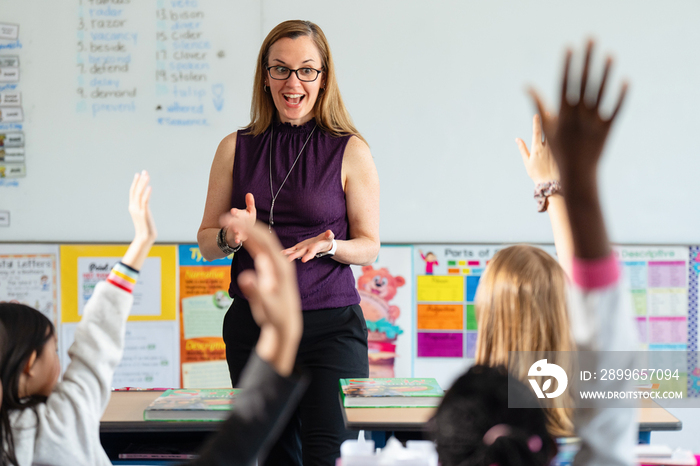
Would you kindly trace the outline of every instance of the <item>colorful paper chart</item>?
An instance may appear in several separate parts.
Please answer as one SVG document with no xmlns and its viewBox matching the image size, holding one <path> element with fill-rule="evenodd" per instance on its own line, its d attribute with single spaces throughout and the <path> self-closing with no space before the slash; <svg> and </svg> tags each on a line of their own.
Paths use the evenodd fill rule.
<svg viewBox="0 0 700 466">
<path fill-rule="evenodd" d="M 651 349 L 666 349 L 668 345 L 687 345 L 688 338 L 688 247 L 670 247 L 616 246 L 614 250 L 622 269 L 627 291 L 630 295 L 637 322 L 638 335 L 642 346 Z"/>
<path fill-rule="evenodd" d="M 179 268 L 179 283 L 181 312 L 180 317 L 180 342 L 181 382 L 183 387 L 209 388 L 226 387 L 230 386 L 230 377 L 225 359 L 225 345 L 222 337 L 223 319 L 232 302 L 229 294 L 231 257 L 209 261 L 205 260 L 196 244 L 182 244 L 178 246 Z"/>
<path fill-rule="evenodd" d="M 57 245 L 23 244 L 0 244 L 0 301 L 15 301 L 33 307 L 41 312 L 57 326 L 60 322 L 59 311 L 59 249 Z"/>
<path fill-rule="evenodd" d="M 414 247 L 414 269 L 416 273 L 416 358 L 474 358 L 477 338 L 477 326 L 474 302 L 479 281 L 488 262 L 502 246 L 498 245 L 419 245 Z"/>
</svg>

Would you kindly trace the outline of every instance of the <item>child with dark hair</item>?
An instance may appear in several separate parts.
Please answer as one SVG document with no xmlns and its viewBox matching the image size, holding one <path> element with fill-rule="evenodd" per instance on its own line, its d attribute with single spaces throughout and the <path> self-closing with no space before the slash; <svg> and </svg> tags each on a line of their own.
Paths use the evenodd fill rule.
<svg viewBox="0 0 700 466">
<path fill-rule="evenodd" d="M 129 209 L 135 229 L 134 238 L 121 262 L 115 265 L 106 281 L 98 284 L 85 308 L 83 317 L 76 330 L 74 343 L 69 350 L 71 362 L 59 384 L 60 366 L 56 349 L 55 331 L 50 321 L 38 311 L 20 304 L 0 303 L 0 321 L 5 327 L 7 338 L 3 338 L 5 350 L 0 365 L 3 395 L 0 410 L 0 438 L 2 442 L 1 464 L 23 465 L 38 464 L 65 465 L 107 465 L 111 464 L 101 445 L 99 435 L 99 422 L 109 399 L 113 374 L 122 357 L 126 322 L 133 303 L 132 291 L 141 268 L 156 237 L 156 231 L 149 207 L 150 191 L 148 174 L 144 172 L 135 176 L 130 191 Z"/>
<path fill-rule="evenodd" d="M 28 306 L 17 303 L 0 303 L 0 321 L 4 327 L 11 329 L 13 341 L 9 343 L 6 338 L 3 345 L 9 349 L 0 362 L 0 377 L 5 387 L 2 406 L 0 410 L 0 429 L 4 446 L 2 454 L 3 460 L 16 464 L 15 444 L 11 425 L 10 414 L 11 410 L 31 408 L 45 402 L 60 374 L 60 367 L 58 359 L 55 328 L 49 319 L 40 312 Z M 41 377 L 26 377 L 29 370 L 37 372 L 41 371 Z"/>
<path fill-rule="evenodd" d="M 508 374 L 503 366 L 492 367 L 476 365 L 458 379 L 448 391 L 433 420 L 433 433 L 442 466 L 469 466 L 497 464 L 501 466 L 548 465 L 556 454 L 556 443 L 547 431 L 546 416 L 530 389 Z M 508 408 L 509 395 L 512 403 L 531 408 Z"/>
<path fill-rule="evenodd" d="M 99 421 L 109 399 L 112 376 L 123 352 L 125 324 L 133 299 L 131 294 L 138 272 L 157 236 L 148 205 L 150 194 L 148 175 L 144 173 L 135 178 L 130 194 L 130 210 L 136 231 L 135 238 L 121 262 L 115 266 L 106 282 L 98 284 L 76 332 L 75 342 L 68 351 L 72 360 L 61 383 L 57 383 L 60 368 L 56 351 L 55 331 L 50 321 L 35 309 L 18 304 L 0 303 L 0 402 L 1 436 L 0 465 L 111 465 L 99 442 Z M 261 335 L 240 380 L 243 391 L 230 417 L 200 451 L 201 457 L 187 464 L 191 466 L 247 466 L 263 459 L 295 410 L 308 383 L 308 378 L 292 374 L 303 325 L 298 287 L 294 267 L 280 252 L 282 248 L 276 236 L 260 225 L 240 225 L 230 214 L 221 218 L 222 225 L 233 225 L 247 234 L 246 247 L 254 261 L 254 268 L 239 275 L 238 284 L 249 300 L 253 317 L 261 329 Z M 3 324 L 12 334 L 10 341 L 3 332 Z"/>
</svg>

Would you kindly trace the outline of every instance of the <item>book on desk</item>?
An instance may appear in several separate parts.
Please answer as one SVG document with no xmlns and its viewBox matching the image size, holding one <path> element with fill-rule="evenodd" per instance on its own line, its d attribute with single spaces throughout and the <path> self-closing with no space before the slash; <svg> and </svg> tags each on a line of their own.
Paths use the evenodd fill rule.
<svg viewBox="0 0 700 466">
<path fill-rule="evenodd" d="M 445 393 L 434 378 L 353 378 L 351 379 L 340 379 L 340 391 L 344 407 L 348 408 L 357 407 L 368 408 L 373 407 L 377 408 L 396 407 L 438 407 Z"/>
<path fill-rule="evenodd" d="M 240 393 L 241 389 L 170 389 L 162 393 L 159 397 L 152 401 L 144 411 L 143 415 L 145 421 L 222 421 L 228 418 L 237 394 Z"/>
</svg>

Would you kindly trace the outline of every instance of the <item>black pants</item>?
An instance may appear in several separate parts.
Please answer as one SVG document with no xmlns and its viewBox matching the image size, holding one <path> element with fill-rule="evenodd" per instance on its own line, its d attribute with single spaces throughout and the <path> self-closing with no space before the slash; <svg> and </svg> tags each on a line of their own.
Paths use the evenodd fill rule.
<svg viewBox="0 0 700 466">
<path fill-rule="evenodd" d="M 344 440 L 357 437 L 356 432 L 345 430 L 339 399 L 339 378 L 369 377 L 367 335 L 367 329 L 360 305 L 303 312 L 304 329 L 296 360 L 296 368 L 311 376 L 310 384 L 295 413 L 265 461 L 265 466 L 314 466 L 318 465 L 333 466 L 340 455 L 340 445 Z M 223 338 L 226 345 L 226 356 L 233 386 L 237 385 L 241 372 L 257 342 L 260 330 L 253 318 L 247 301 L 237 297 L 226 314 L 223 326 Z"/>
</svg>

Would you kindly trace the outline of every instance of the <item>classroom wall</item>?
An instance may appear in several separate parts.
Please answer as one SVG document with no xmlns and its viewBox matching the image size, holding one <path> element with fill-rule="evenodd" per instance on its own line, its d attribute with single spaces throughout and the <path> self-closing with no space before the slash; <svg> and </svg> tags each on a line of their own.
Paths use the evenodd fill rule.
<svg viewBox="0 0 700 466">
<path fill-rule="evenodd" d="M 615 91 L 624 77 L 632 82 L 626 105 L 612 134 L 601 173 L 601 191 L 613 242 L 631 244 L 699 244 L 700 216 L 694 215 L 692 200 L 700 198 L 700 185 L 694 181 L 700 165 L 694 138 L 698 126 L 697 105 L 700 101 L 699 4 L 690 0 L 669 2 L 592 0 L 587 2 L 529 1 L 370 1 L 190 0 L 191 10 L 205 13 L 200 30 L 211 44 L 207 86 L 201 86 L 208 124 L 181 127 L 159 124 L 163 106 L 195 101 L 190 97 L 173 97 L 174 87 L 159 88 L 156 33 L 173 25 L 159 17 L 158 9 L 175 10 L 170 0 L 127 3 L 128 29 L 142 38 L 129 45 L 133 66 L 124 77 L 126 89 L 138 88 L 133 112 L 115 113 L 80 110 L 78 61 L 90 59 L 77 51 L 79 20 L 97 0 L 0 0 L 0 22 L 20 24 L 20 49 L 0 48 L 0 55 L 19 55 L 24 119 L 20 126 L 26 137 L 26 178 L 0 180 L 0 211 L 10 212 L 10 226 L 0 226 L 0 242 L 127 242 L 133 233 L 126 208 L 126 190 L 134 172 L 146 168 L 151 172 L 154 186 L 153 209 L 162 242 L 194 242 L 204 204 L 210 164 L 219 140 L 247 123 L 253 72 L 260 41 L 273 26 L 286 19 L 303 18 L 318 22 L 331 42 L 344 98 L 358 127 L 370 144 L 381 180 L 381 238 L 384 243 L 517 242 L 552 242 L 548 218 L 535 212 L 531 183 L 522 167 L 514 139 L 518 136 L 529 142 L 533 107 L 525 91 L 528 85 L 536 86 L 551 104 L 555 99 L 565 45 L 580 50 L 586 36 L 599 40 L 598 53 L 614 52 L 616 62 L 608 90 Z M 695 444 L 699 425 L 692 409 L 676 413 L 686 424 L 682 432 L 654 435 L 665 442 L 687 447 Z M 223 85 L 221 110 L 214 103 L 214 84 Z"/>
<path fill-rule="evenodd" d="M 172 127 L 158 124 L 156 106 L 178 100 L 158 93 L 156 32 L 173 24 L 158 22 L 159 9 L 174 10 L 171 0 L 126 4 L 127 30 L 140 33 L 141 40 L 133 45 L 129 87 L 138 87 L 134 113 L 111 114 L 77 111 L 77 28 L 81 1 L 86 16 L 91 0 L 0 0 L 2 21 L 20 24 L 21 89 L 25 114 L 27 175 L 12 186 L 0 185 L 0 209 L 11 213 L 11 226 L 0 228 L 0 241 L 127 241 L 131 233 L 123 194 L 134 170 L 150 169 L 155 191 L 153 203 L 162 242 L 188 242 L 194 240 L 203 209 L 210 164 L 219 139 L 247 123 L 254 61 L 262 38 L 278 21 L 307 17 L 323 27 L 332 45 L 344 98 L 360 130 L 370 142 L 382 185 L 381 232 L 383 242 L 551 242 L 548 219 L 535 213 L 530 183 L 521 164 L 514 137 L 529 139 L 533 107 L 525 92 L 527 84 L 536 86 L 553 103 L 565 45 L 581 48 L 585 37 L 597 37 L 600 52 L 614 52 L 617 60 L 608 89 L 617 89 L 623 76 L 631 80 L 629 99 L 614 130 L 602 171 L 602 189 L 613 241 L 630 244 L 697 244 L 700 218 L 688 213 L 688 200 L 700 195 L 694 176 L 700 167 L 693 135 L 699 120 L 694 110 L 700 99 L 700 59 L 698 55 L 700 7 L 696 2 L 605 2 L 508 1 L 468 2 L 357 1 L 350 3 L 318 1 L 253 1 L 189 0 L 204 16 L 200 30 L 212 45 L 206 95 L 207 126 Z M 223 109 L 212 108 L 213 84 L 223 85 Z"/>
</svg>

